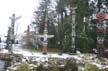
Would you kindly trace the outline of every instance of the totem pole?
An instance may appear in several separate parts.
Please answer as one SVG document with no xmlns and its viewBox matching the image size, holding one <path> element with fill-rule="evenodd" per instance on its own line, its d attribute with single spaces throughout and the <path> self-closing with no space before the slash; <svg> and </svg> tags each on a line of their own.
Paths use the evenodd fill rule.
<svg viewBox="0 0 108 71">
<path fill-rule="evenodd" d="M 70 9 L 71 11 L 71 20 L 72 18 L 71 22 L 72 30 L 71 37 L 72 35 L 72 40 L 71 43 L 72 41 L 71 45 L 72 53 L 76 53 L 76 42 L 75 44 L 76 40 L 76 9 L 77 9 L 76 5 L 76 1 L 74 0 L 71 1 L 72 4 Z"/>
<path fill-rule="evenodd" d="M 14 13 L 11 18 L 10 16 L 9 18 L 11 21 L 11 30 L 12 28 L 11 33 L 12 31 L 11 37 L 12 43 L 15 43 L 14 31 L 16 19 L 17 20 L 21 18 L 21 16 L 17 17 L 16 17 Z"/>
<path fill-rule="evenodd" d="M 97 21 L 96 25 L 97 29 L 97 45 L 98 55 L 99 57 L 103 57 L 104 55 L 104 46 L 105 48 L 104 44 L 105 40 L 105 36 L 106 34 L 105 35 L 106 31 L 106 26 L 104 25 L 108 24 L 108 23 L 104 23 L 107 22 L 108 17 L 108 13 L 107 15 L 108 11 L 107 12 L 106 8 L 102 7 L 104 6 L 102 5 L 107 6 L 103 4 L 104 3 L 100 0 L 98 0 L 97 5 L 96 9 L 97 8 L 96 14 L 93 14 L 93 19 L 96 19 Z"/>
<path fill-rule="evenodd" d="M 76 17 L 76 11 L 74 11 L 78 8 L 75 7 L 73 7 L 71 8 L 72 12 L 72 50 L 74 54 L 76 52 L 75 48 L 76 49 L 75 43 L 76 33 L 76 21 L 75 23 Z"/>
<path fill-rule="evenodd" d="M 27 29 L 26 40 L 26 47 L 28 48 L 30 45 L 30 28 L 28 24 Z"/>
<path fill-rule="evenodd" d="M 44 30 L 43 35 L 41 35 L 39 34 L 37 38 L 43 38 L 42 45 L 43 49 L 42 47 L 43 54 L 47 54 L 48 50 L 48 40 L 49 38 L 53 38 L 55 36 L 53 35 L 48 35 L 48 28 L 47 30 L 48 26 L 48 2 L 46 1 L 45 13 L 45 17 Z M 38 30 L 37 28 L 36 34 L 38 34 L 37 30 L 38 32 Z"/>
<path fill-rule="evenodd" d="M 45 22 L 45 26 L 43 35 L 38 35 L 39 38 L 43 38 L 42 44 L 43 48 L 43 50 L 42 48 L 43 54 L 47 54 L 48 50 L 47 52 L 48 46 L 48 40 L 49 38 L 53 38 L 55 36 L 53 35 L 48 35 L 48 29 L 47 28 L 48 24 L 48 20 L 46 16 Z"/>
<path fill-rule="evenodd" d="M 11 37 L 11 27 L 8 28 L 8 29 L 6 42 L 7 43 L 5 48 L 7 49 L 11 47 L 12 47 L 11 42 L 10 35 Z"/>
<path fill-rule="evenodd" d="M 16 15 L 14 14 L 11 15 L 13 16 L 8 18 L 11 20 L 11 25 L 8 30 L 6 44 L 7 42 L 6 48 L 12 47 L 12 43 L 13 44 L 15 44 L 15 38 L 14 31 L 14 27 L 16 20 L 20 19 L 21 17 L 20 16 L 18 17 L 14 16 Z M 9 46 L 10 44 L 11 46 Z"/>
</svg>

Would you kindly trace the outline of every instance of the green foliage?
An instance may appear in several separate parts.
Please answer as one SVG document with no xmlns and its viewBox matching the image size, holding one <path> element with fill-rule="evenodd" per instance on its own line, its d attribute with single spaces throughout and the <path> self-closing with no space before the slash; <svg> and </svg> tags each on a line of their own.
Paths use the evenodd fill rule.
<svg viewBox="0 0 108 71">
<path fill-rule="evenodd" d="M 68 1 L 62 0 L 56 0 L 57 4 L 56 6 L 56 10 L 53 11 L 53 13 L 46 13 L 48 12 L 51 7 L 51 1 L 49 0 L 42 0 L 39 7 L 37 11 L 35 11 L 36 16 L 35 17 L 35 21 L 36 23 L 34 24 L 38 24 L 39 28 L 40 28 L 39 31 L 42 34 L 43 33 L 45 20 L 46 14 L 48 15 L 48 20 L 49 18 L 48 25 L 49 23 L 48 28 L 48 34 L 53 34 L 54 36 L 54 38 L 47 40 L 49 41 L 49 45 L 47 46 L 51 47 L 55 47 L 57 48 L 59 47 L 62 52 L 69 52 L 71 48 L 71 29 L 72 31 L 71 26 L 71 12 L 68 15 L 68 10 L 67 10 L 68 8 L 70 12 L 71 10 L 71 7 L 76 6 L 77 6 L 76 15 L 76 36 L 77 34 L 76 39 L 76 47 L 82 52 L 89 52 L 89 50 L 95 47 L 96 47 L 96 32 L 95 32 L 88 30 L 87 32 L 83 32 L 84 25 L 83 18 L 84 16 L 88 17 L 90 14 L 89 10 L 88 0 L 66 0 Z M 59 25 L 56 27 L 54 25 L 56 23 Z M 53 22 L 56 18 L 58 20 L 55 22 Z M 55 13 L 57 14 L 55 15 L 52 14 Z M 52 17 L 51 16 L 51 15 L 54 15 Z"/>
<path fill-rule="evenodd" d="M 74 60 L 69 60 L 65 66 L 64 69 L 66 71 L 78 71 L 78 67 Z"/>
<path fill-rule="evenodd" d="M 71 59 L 72 60 L 68 60 L 66 64 L 67 65 L 65 65 L 62 67 L 58 66 L 57 64 L 51 65 L 47 67 L 42 65 L 42 64 L 37 67 L 32 67 L 30 70 L 30 66 L 27 64 L 23 63 L 17 67 L 17 69 L 13 71 L 108 71 L 108 68 L 103 69 L 99 69 L 96 65 L 89 64 L 85 64 L 84 70 L 82 70 L 79 68 L 78 67 L 78 66 L 75 61 L 74 58 L 73 60 Z M 12 71 L 14 70 L 10 70 L 8 71 Z"/>
<path fill-rule="evenodd" d="M 89 52 L 89 49 L 90 51 L 93 47 L 92 46 L 95 42 L 91 36 L 89 36 L 84 32 L 83 32 L 78 35 L 77 36 L 77 43 L 83 43 L 81 44 L 76 45 L 78 46 L 78 50 L 79 48 L 81 52 Z"/>
<path fill-rule="evenodd" d="M 80 0 L 77 0 L 77 16 L 76 20 L 77 26 L 76 25 L 77 30 L 76 31 L 77 35 L 76 40 L 76 44 L 77 48 L 79 48 L 81 52 L 88 52 L 88 50 L 89 50 L 93 47 L 95 46 L 93 44 L 94 40 L 93 38 L 95 37 L 90 37 L 93 35 L 91 34 L 86 34 L 91 32 L 87 31 L 88 32 L 83 32 L 84 25 L 83 18 L 85 16 L 89 16 L 89 11 L 88 13 L 89 8 L 88 4 L 88 0 L 82 0 L 84 1 Z M 93 46 L 92 47 L 92 45 L 93 45 Z"/>
<path fill-rule="evenodd" d="M 98 67 L 95 65 L 87 64 L 87 71 L 99 71 Z"/>
<path fill-rule="evenodd" d="M 60 43 L 60 44 L 62 48 L 60 48 L 64 51 L 63 52 L 69 51 L 69 49 L 71 45 L 71 25 L 69 21 L 69 17 L 65 17 L 67 18 L 64 18 L 63 22 L 61 24 L 60 22 L 58 26 L 59 28 L 60 33 L 59 31 L 60 41 L 59 39 Z"/>
<path fill-rule="evenodd" d="M 83 71 L 85 70 L 79 69 L 77 70 L 79 71 Z"/>
<path fill-rule="evenodd" d="M 42 0 L 38 8 L 39 9 L 34 12 L 35 14 L 34 19 L 35 19 L 34 23 L 40 27 L 39 29 L 39 33 L 43 34 L 43 33 L 45 22 L 46 15 L 48 15 L 48 13 L 46 13 L 50 10 L 48 8 L 50 7 L 51 1 L 49 0 Z"/>
<path fill-rule="evenodd" d="M 42 70 L 46 71 L 48 70 L 44 67 L 42 66 L 44 65 L 41 65 L 37 67 L 36 70 L 39 71 L 44 71 Z"/>
<path fill-rule="evenodd" d="M 80 48 L 80 51 L 85 52 L 89 52 L 87 51 L 93 48 L 95 44 L 94 42 L 95 42 L 94 40 L 96 36 L 93 36 L 92 38 L 92 34 L 88 34 L 85 32 L 83 32 L 84 25 L 83 18 L 85 16 L 89 16 L 89 11 L 88 0 L 68 0 L 67 2 L 64 0 L 59 0 L 59 2 L 57 4 L 57 11 L 61 18 L 62 19 L 58 20 L 59 22 L 58 27 L 59 25 L 58 29 L 59 27 L 60 41 L 60 46 L 61 46 L 63 50 L 67 51 L 70 50 L 71 44 L 71 12 L 68 17 L 66 16 L 67 12 L 66 11 L 66 7 L 70 7 L 68 6 L 72 7 L 74 3 L 75 6 L 77 6 L 76 15 L 76 35 L 77 33 L 76 42 L 76 46 L 79 50 Z M 67 40 L 66 38 L 65 40 L 65 36 L 68 36 Z M 65 13 L 65 16 L 63 16 L 63 13 Z M 91 33 L 89 30 L 88 33 Z M 82 37 L 79 37 L 80 36 Z"/>
<path fill-rule="evenodd" d="M 104 68 L 106 69 L 102 69 L 99 71 L 108 71 L 108 68 Z"/>
<path fill-rule="evenodd" d="M 16 71 L 31 71 L 30 67 L 26 64 L 24 63 L 22 63 L 17 69 Z"/>
</svg>

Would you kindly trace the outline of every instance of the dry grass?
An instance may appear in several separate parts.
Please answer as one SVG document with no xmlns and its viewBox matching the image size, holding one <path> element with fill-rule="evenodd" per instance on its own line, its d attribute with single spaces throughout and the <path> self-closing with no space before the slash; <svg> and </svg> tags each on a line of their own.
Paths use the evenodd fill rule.
<svg viewBox="0 0 108 71">
<path fill-rule="evenodd" d="M 58 53 L 62 52 L 62 50 L 58 48 L 48 48 L 48 52 L 54 53 Z M 28 50 L 34 52 L 42 52 L 42 48 L 37 49 L 33 47 L 29 47 L 31 48 L 23 48 L 24 50 Z"/>
</svg>

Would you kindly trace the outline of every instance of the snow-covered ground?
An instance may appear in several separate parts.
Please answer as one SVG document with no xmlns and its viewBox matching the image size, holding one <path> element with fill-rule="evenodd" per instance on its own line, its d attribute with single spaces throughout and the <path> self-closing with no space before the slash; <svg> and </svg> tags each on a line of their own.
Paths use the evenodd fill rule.
<svg viewBox="0 0 108 71">
<path fill-rule="evenodd" d="M 33 61 L 37 61 L 41 62 L 48 61 L 48 58 L 56 58 L 65 59 L 70 58 L 75 59 L 77 63 L 87 63 L 95 65 L 101 69 L 104 68 L 108 68 L 108 59 L 104 60 L 107 61 L 105 63 L 107 64 L 102 64 L 102 62 L 97 58 L 95 54 L 83 54 L 79 53 L 75 55 L 71 55 L 64 53 L 61 55 L 60 55 L 57 53 L 49 53 L 46 55 L 45 55 L 41 52 L 32 52 L 28 50 L 23 49 L 19 47 L 16 46 L 12 49 L 14 54 L 20 54 L 24 56 L 24 58 L 26 58 L 28 60 L 32 58 Z"/>
<path fill-rule="evenodd" d="M 70 58 L 74 58 L 78 60 L 82 60 L 81 59 L 80 57 L 76 55 L 72 55 L 66 54 L 65 53 L 61 55 L 60 55 L 57 53 L 49 53 L 45 55 L 41 52 L 32 52 L 28 50 L 25 50 L 19 47 L 15 47 L 12 49 L 14 54 L 21 54 L 26 57 L 33 56 L 42 58 L 40 57 L 46 57 L 59 58 L 65 58 L 63 59 Z"/>
<path fill-rule="evenodd" d="M 6 44 L 7 43 L 2 42 L 1 44 L 0 42 L 0 49 L 5 48 Z"/>
</svg>

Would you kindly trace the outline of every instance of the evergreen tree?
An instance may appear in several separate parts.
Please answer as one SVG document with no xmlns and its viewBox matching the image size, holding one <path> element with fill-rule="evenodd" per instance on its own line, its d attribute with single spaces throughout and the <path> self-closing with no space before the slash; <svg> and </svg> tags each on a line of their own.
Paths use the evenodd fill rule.
<svg viewBox="0 0 108 71">
<path fill-rule="evenodd" d="M 39 32 L 42 33 L 43 33 L 44 27 L 45 22 L 46 14 L 49 14 L 47 13 L 50 7 L 50 5 L 51 1 L 49 0 L 42 0 L 39 7 L 38 6 L 38 10 L 34 12 L 34 21 L 35 19 L 34 23 L 38 25 L 40 27 Z"/>
<path fill-rule="evenodd" d="M 88 29 L 88 31 L 86 32 L 83 31 L 84 25 L 84 24 L 83 20 L 84 16 L 89 17 L 91 12 L 89 6 L 88 1 L 90 0 L 66 0 L 68 1 L 62 0 L 55 0 L 57 5 L 56 6 L 55 10 L 52 11 L 51 8 L 51 6 L 52 8 L 51 3 L 52 5 L 51 0 L 42 0 L 39 7 L 37 11 L 33 12 L 35 13 L 35 19 L 34 17 L 35 21 L 33 22 L 38 25 L 40 29 L 39 28 L 39 32 L 42 34 L 44 29 L 45 17 L 47 13 L 48 17 L 48 30 L 49 34 L 54 34 L 55 36 L 54 38 L 49 40 L 50 45 L 48 46 L 55 47 L 59 47 L 65 51 L 69 51 L 71 47 L 71 7 L 75 6 L 77 7 L 76 14 L 77 12 L 76 17 L 76 36 L 77 34 L 76 39 L 76 47 L 80 49 L 80 50 L 84 52 L 85 51 L 91 49 L 91 47 L 95 47 L 96 40 L 95 35 L 96 37 L 96 33 Z M 55 27 L 55 22 L 58 26 Z M 93 33 L 94 35 L 91 34 Z"/>
</svg>

